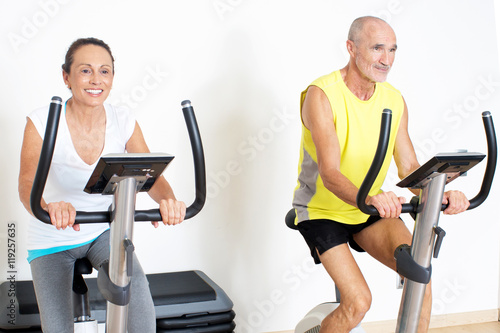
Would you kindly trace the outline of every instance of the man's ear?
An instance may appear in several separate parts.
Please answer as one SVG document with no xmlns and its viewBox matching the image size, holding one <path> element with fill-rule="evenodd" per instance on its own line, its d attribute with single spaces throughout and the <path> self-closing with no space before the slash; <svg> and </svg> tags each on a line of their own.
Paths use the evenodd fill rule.
<svg viewBox="0 0 500 333">
<path fill-rule="evenodd" d="M 354 56 L 355 54 L 356 46 L 354 42 L 355 41 L 347 40 L 346 43 L 346 47 L 348 52 L 351 57 L 356 57 Z"/>
</svg>

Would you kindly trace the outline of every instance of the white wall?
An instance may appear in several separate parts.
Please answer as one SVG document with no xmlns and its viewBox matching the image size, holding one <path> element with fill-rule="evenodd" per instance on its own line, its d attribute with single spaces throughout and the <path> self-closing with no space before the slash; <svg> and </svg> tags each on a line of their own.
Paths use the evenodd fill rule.
<svg viewBox="0 0 500 333">
<path fill-rule="evenodd" d="M 490 109 L 498 123 L 500 78 L 493 1 L 421 1 L 395 0 L 335 1 L 317 0 L 301 1 L 227 0 L 185 1 L 84 1 L 43 0 L 17 2 L 0 0 L 0 47 L 2 54 L 0 65 L 0 127 L 3 161 L 0 165 L 3 184 L 0 191 L 1 227 L 0 280 L 7 279 L 7 223 L 16 223 L 16 267 L 18 279 L 30 279 L 24 242 L 26 214 L 17 197 L 18 160 L 26 114 L 36 107 L 48 104 L 52 95 L 69 96 L 61 78 L 60 66 L 68 46 L 75 38 L 94 36 L 109 42 L 116 59 L 116 77 L 110 101 L 130 106 L 137 116 L 152 150 L 173 153 L 178 157 L 166 173 L 178 196 L 190 203 L 193 193 L 190 149 L 180 110 L 180 101 L 191 98 L 197 114 L 206 152 L 209 198 L 206 207 L 197 217 L 177 227 L 157 230 L 146 224 L 137 225 L 135 237 L 137 252 L 147 273 L 200 268 L 220 285 L 234 301 L 239 332 L 264 332 L 289 329 L 315 304 L 333 299 L 333 285 L 321 267 L 313 265 L 300 234 L 284 228 L 283 218 L 290 206 L 296 176 L 300 130 L 298 111 L 299 94 L 314 78 L 344 66 L 347 60 L 343 46 L 349 25 L 354 18 L 367 14 L 378 15 L 391 23 L 398 36 L 398 55 L 389 81 L 402 91 L 410 109 L 410 132 L 422 163 L 437 152 L 465 148 L 474 151 L 486 152 L 480 112 Z M 433 265 L 434 315 L 498 308 L 499 252 L 498 214 L 494 210 L 500 199 L 497 179 L 490 197 L 482 207 L 456 217 L 443 217 L 440 224 L 447 232 L 440 257 Z M 395 289 L 396 275 L 365 255 L 356 255 L 373 293 L 373 305 L 365 321 L 395 319 L 401 291 Z M 473 196 L 480 183 L 484 166 L 480 166 L 450 186 Z M 151 207 L 148 198 L 141 198 L 140 207 Z M 394 183 L 394 171 L 387 183 Z"/>
</svg>

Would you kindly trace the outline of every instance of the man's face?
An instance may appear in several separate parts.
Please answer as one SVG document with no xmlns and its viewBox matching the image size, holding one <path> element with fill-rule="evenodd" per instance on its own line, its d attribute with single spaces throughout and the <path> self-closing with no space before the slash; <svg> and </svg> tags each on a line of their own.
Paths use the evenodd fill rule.
<svg viewBox="0 0 500 333">
<path fill-rule="evenodd" d="M 360 37 L 353 47 L 356 65 L 363 76 L 372 82 L 382 82 L 386 81 L 389 72 L 393 64 L 397 47 L 396 41 L 396 37 L 391 27 L 382 22 L 370 22 L 365 24 L 364 30 L 360 33 Z"/>
</svg>

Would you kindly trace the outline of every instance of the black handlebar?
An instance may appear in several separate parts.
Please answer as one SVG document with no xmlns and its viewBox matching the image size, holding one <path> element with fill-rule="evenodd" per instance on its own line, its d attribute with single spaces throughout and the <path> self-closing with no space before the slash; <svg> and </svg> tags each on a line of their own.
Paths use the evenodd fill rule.
<svg viewBox="0 0 500 333">
<path fill-rule="evenodd" d="M 182 109 L 189 135 L 192 149 L 195 173 L 195 198 L 193 202 L 186 210 L 185 220 L 194 217 L 203 208 L 206 198 L 206 179 L 204 153 L 200 134 L 193 108 L 189 100 L 186 100 L 181 103 Z M 161 215 L 158 209 L 152 209 L 150 210 L 140 210 L 135 212 L 135 221 L 161 221 Z"/>
<path fill-rule="evenodd" d="M 382 113 L 381 129 L 380 131 L 378 144 L 374 158 L 367 174 L 360 187 L 356 198 L 356 202 L 359 209 L 366 214 L 373 215 L 377 215 L 378 211 L 374 206 L 368 205 L 365 202 L 369 192 L 376 178 L 385 159 L 390 137 L 391 124 L 392 118 L 392 111 L 389 109 L 384 109 Z"/>
<path fill-rule="evenodd" d="M 483 122 L 487 139 L 487 145 L 488 149 L 487 158 L 487 164 L 480 191 L 474 198 L 470 200 L 470 205 L 468 209 L 473 209 L 477 207 L 483 203 L 487 197 L 491 188 L 496 167 L 497 157 L 497 144 L 496 135 L 493 122 L 491 113 L 488 111 L 482 112 Z"/>
<path fill-rule="evenodd" d="M 59 96 L 54 96 L 51 101 L 45 133 L 37 169 L 33 183 L 30 198 L 30 207 L 35 217 L 45 223 L 50 223 L 50 217 L 47 211 L 44 210 L 41 206 L 41 200 L 46 182 L 54 150 L 55 141 L 57 134 L 58 125 L 62 106 L 62 100 Z"/>
<path fill-rule="evenodd" d="M 364 180 L 357 194 L 356 202 L 359 209 L 364 213 L 370 215 L 378 215 L 378 212 L 374 206 L 366 204 L 366 199 L 371 188 L 379 172 L 384 160 L 388 146 L 391 122 L 391 110 L 385 109 L 382 115 L 381 129 L 377 148 L 374 159 Z M 489 111 L 485 111 L 482 115 L 487 139 L 488 153 L 487 165 L 481 188 L 479 192 L 470 202 L 469 210 L 477 207 L 484 202 L 489 193 L 491 187 L 496 166 L 497 154 L 497 145 L 495 132 L 491 114 Z M 402 204 L 402 213 L 414 213 L 416 208 L 412 203 Z M 441 211 L 446 209 L 447 205 L 442 205 Z"/>
<path fill-rule="evenodd" d="M 49 170 L 54 150 L 62 105 L 62 98 L 55 96 L 51 101 L 45 134 L 37 170 L 34 179 L 30 199 L 31 210 L 36 218 L 45 223 L 51 224 L 49 214 L 41 206 L 41 201 Z M 200 135 L 193 108 L 189 100 L 182 102 L 182 108 L 192 147 L 195 173 L 195 198 L 193 202 L 186 210 L 185 219 L 193 218 L 201 209 L 204 205 L 206 197 L 206 180 L 204 154 Z M 77 211 L 75 223 L 88 223 L 111 222 L 111 217 L 110 212 L 106 211 L 96 212 L 89 212 Z M 135 212 L 135 221 L 161 221 L 161 215 L 159 209 L 152 209 L 150 210 L 140 210 Z"/>
</svg>

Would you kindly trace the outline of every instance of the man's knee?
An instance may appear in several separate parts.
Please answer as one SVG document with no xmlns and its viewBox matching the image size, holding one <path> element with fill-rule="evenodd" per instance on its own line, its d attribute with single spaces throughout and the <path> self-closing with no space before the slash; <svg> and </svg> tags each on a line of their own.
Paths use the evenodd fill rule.
<svg viewBox="0 0 500 333">
<path fill-rule="evenodd" d="M 358 297 L 354 303 L 354 307 L 356 312 L 358 316 L 365 317 L 363 316 L 367 313 L 371 306 L 372 299 L 371 292 L 370 294 L 369 292 L 362 296 L 363 297 Z"/>
<path fill-rule="evenodd" d="M 370 291 L 366 289 L 366 291 L 361 292 L 346 300 L 345 301 L 341 299 L 341 306 L 346 316 L 353 325 L 353 327 L 359 323 L 371 307 L 372 297 Z"/>
</svg>

